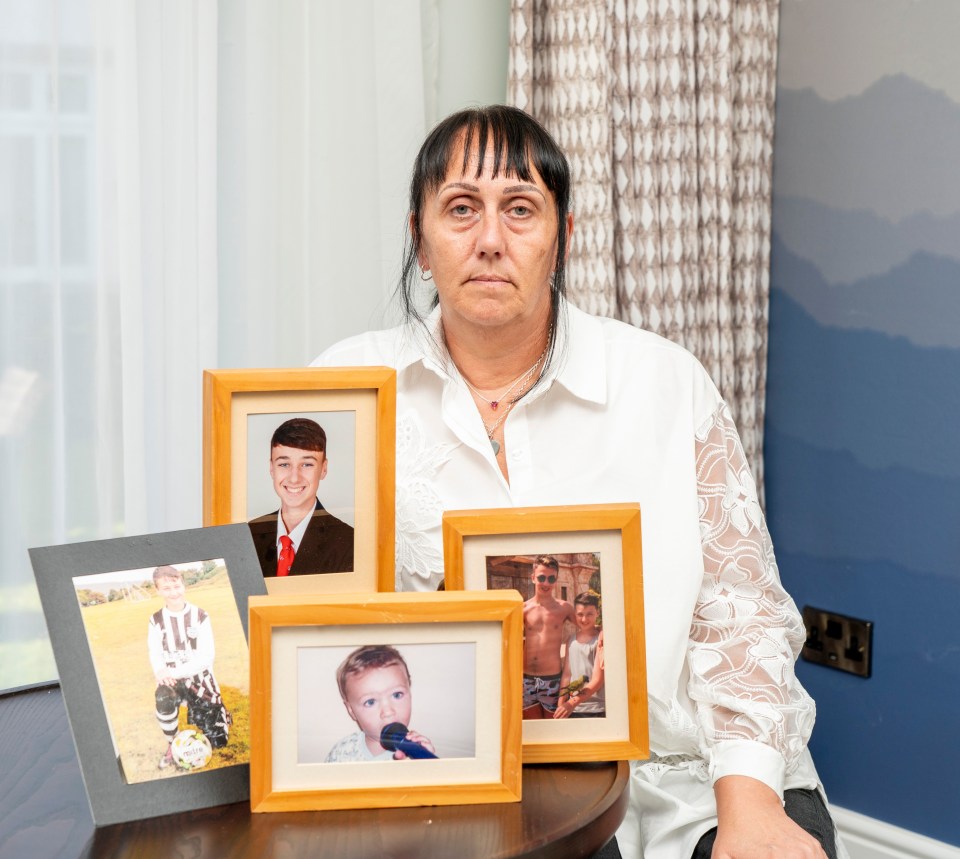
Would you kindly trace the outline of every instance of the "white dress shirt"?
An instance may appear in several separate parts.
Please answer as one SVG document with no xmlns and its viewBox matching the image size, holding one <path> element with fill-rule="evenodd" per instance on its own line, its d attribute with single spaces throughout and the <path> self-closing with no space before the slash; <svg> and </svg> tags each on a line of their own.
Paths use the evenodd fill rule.
<svg viewBox="0 0 960 859">
<path fill-rule="evenodd" d="M 282 543 L 281 538 L 284 536 L 289 536 L 293 545 L 294 553 L 298 552 L 307 528 L 311 522 L 318 498 L 314 498 L 314 506 L 289 533 L 283 521 L 282 511 L 277 511 L 277 526 L 276 547 L 278 559 L 282 548 Z"/>
<path fill-rule="evenodd" d="M 706 372 L 690 353 L 663 338 L 610 319 L 590 317 L 569 305 L 561 315 L 557 355 L 540 386 L 515 405 L 503 425 L 510 483 L 502 476 L 471 394 L 443 348 L 438 346 L 439 309 L 422 326 L 412 325 L 352 337 L 330 348 L 313 363 L 317 366 L 386 365 L 397 369 L 397 503 L 396 566 L 398 590 L 435 589 L 443 574 L 441 513 L 453 509 L 625 502 L 641 503 L 647 668 L 652 759 L 632 766 L 630 810 L 617 836 L 623 855 L 659 859 L 688 858 L 699 836 L 717 823 L 712 783 L 725 774 L 741 774 L 759 779 L 781 794 L 785 788 L 818 786 L 818 779 L 806 747 L 814 720 L 815 706 L 794 675 L 793 666 L 805 634 L 793 600 L 783 591 L 752 478 L 728 410 Z"/>
</svg>

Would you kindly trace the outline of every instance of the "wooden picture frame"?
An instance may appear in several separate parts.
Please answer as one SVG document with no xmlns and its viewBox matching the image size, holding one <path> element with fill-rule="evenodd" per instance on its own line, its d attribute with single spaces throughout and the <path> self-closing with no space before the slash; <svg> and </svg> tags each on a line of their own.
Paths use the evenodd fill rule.
<svg viewBox="0 0 960 859">
<path fill-rule="evenodd" d="M 520 659 L 521 601 L 515 593 L 474 594 L 433 592 L 427 593 L 262 597 L 250 601 L 251 683 L 254 693 L 251 714 L 251 809 L 255 812 L 369 808 L 519 801 L 521 792 Z M 383 726 L 353 716 L 367 699 L 364 684 L 394 670 L 407 677 L 407 724 L 429 740 L 438 760 L 370 760 L 361 744 Z M 407 672 L 388 660 L 388 667 L 348 672 L 340 686 L 340 665 L 355 664 L 358 650 L 382 649 L 387 644 L 402 655 Z M 389 721 L 402 715 L 390 710 L 382 717 Z M 339 717 L 347 727 L 331 727 Z M 347 698 L 357 709 L 348 711 Z"/>
<path fill-rule="evenodd" d="M 203 516 L 204 525 L 249 522 L 269 593 L 327 593 L 393 591 L 394 579 L 396 372 L 387 367 L 229 370 L 207 370 L 204 374 Z M 276 517 L 285 503 L 270 441 L 273 432 L 292 418 L 305 418 L 324 426 L 326 450 L 320 456 L 320 481 L 314 484 L 320 504 L 311 518 L 290 575 L 277 577 Z"/>
<path fill-rule="evenodd" d="M 266 591 L 246 525 L 225 526 L 29 549 L 30 555 L 56 661 L 62 692 L 94 823 L 100 826 L 242 801 L 249 797 L 249 660 L 246 635 L 248 598 Z M 154 638 L 157 619 L 173 635 L 177 621 L 158 618 L 165 601 L 153 569 L 173 566 L 183 579 L 185 601 L 183 652 L 201 653 L 205 634 L 213 644 L 212 685 L 204 672 L 200 696 L 206 706 L 195 709 L 196 694 L 184 706 L 185 689 L 173 684 L 178 731 L 200 727 L 216 745 L 208 762 L 187 772 L 176 765 L 157 766 L 168 744 L 157 716 L 162 682 L 156 672 L 163 661 L 165 638 Z M 217 691 L 230 717 L 221 714 L 211 690 Z M 230 722 L 225 743 L 222 723 Z M 164 695 L 165 707 L 174 700 Z M 189 647 L 199 638 L 200 648 Z"/>
<path fill-rule="evenodd" d="M 531 578 L 535 559 L 542 554 L 559 558 L 557 578 L 539 583 L 572 609 L 574 598 L 591 588 L 601 595 L 604 710 L 592 718 L 523 718 L 523 763 L 645 759 L 649 754 L 640 509 L 638 504 L 591 505 L 446 511 L 442 520 L 446 590 L 475 590 L 505 587 L 535 591 L 538 583 Z M 549 715 L 551 684 L 558 665 L 565 666 L 567 642 L 574 629 L 564 620 L 558 642 L 551 638 L 542 660 L 550 666 L 542 678 L 546 703 L 538 712 Z M 558 663 L 551 651 L 555 644 L 560 649 Z M 531 692 L 527 701 L 538 711 Z M 540 682 L 531 675 L 531 687 Z"/>
</svg>

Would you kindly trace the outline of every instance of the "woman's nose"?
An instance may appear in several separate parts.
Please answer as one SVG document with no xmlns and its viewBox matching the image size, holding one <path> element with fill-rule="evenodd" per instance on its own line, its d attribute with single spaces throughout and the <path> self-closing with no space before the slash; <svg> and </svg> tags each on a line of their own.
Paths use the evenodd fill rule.
<svg viewBox="0 0 960 859">
<path fill-rule="evenodd" d="M 477 252 L 482 255 L 499 255 L 503 252 L 504 244 L 503 226 L 497 212 L 484 212 L 481 217 L 477 239 Z"/>
</svg>

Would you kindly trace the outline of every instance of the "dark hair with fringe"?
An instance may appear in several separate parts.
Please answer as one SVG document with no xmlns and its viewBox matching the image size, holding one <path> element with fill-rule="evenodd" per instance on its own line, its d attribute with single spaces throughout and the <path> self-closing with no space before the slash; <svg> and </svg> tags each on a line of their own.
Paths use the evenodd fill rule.
<svg viewBox="0 0 960 859">
<path fill-rule="evenodd" d="M 418 261 L 422 245 L 423 207 L 426 196 L 440 187 L 446 176 L 458 144 L 463 141 L 462 175 L 466 175 L 471 156 L 477 156 L 476 178 L 480 177 L 484 170 L 488 144 L 492 144 L 492 175 L 514 175 L 526 182 L 533 182 L 531 167 L 535 168 L 554 197 L 557 220 L 557 247 L 551 284 L 551 306 L 549 340 L 541 375 L 553 359 L 559 326 L 561 301 L 566 295 L 567 218 L 570 207 L 570 169 L 566 156 L 553 138 L 537 120 L 518 108 L 502 105 L 465 109 L 444 119 L 427 136 L 416 158 L 411 178 L 409 203 L 412 222 L 406 242 L 397 294 L 406 319 L 422 323 L 424 318 L 423 306 L 435 307 L 438 302 L 436 290 L 430 286 L 425 302 L 416 292 L 421 286 Z"/>
<path fill-rule="evenodd" d="M 283 446 L 303 450 L 325 453 L 326 447 L 326 434 L 322 427 L 313 420 L 306 418 L 293 418 L 284 422 L 274 431 L 271 441 L 271 450 L 278 446 Z"/>
<path fill-rule="evenodd" d="M 592 606 L 599 611 L 600 601 L 600 596 L 592 591 L 585 591 L 577 595 L 574 601 L 574 605 Z"/>
</svg>

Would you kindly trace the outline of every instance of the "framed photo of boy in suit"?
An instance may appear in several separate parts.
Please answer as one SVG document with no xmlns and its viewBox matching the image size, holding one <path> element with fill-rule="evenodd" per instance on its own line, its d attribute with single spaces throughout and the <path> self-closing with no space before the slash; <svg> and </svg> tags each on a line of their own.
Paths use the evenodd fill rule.
<svg viewBox="0 0 960 859">
<path fill-rule="evenodd" d="M 204 524 L 247 521 L 269 593 L 321 593 L 393 590 L 395 415 L 395 372 L 387 368 L 300 368 L 288 370 L 208 370 L 204 376 Z"/>
<path fill-rule="evenodd" d="M 448 511 L 442 515 L 446 590 L 509 590 L 519 592 L 524 601 L 522 703 L 523 763 L 644 759 L 649 756 L 649 747 L 640 516 L 639 504 L 602 504 L 594 505 Z"/>
</svg>

